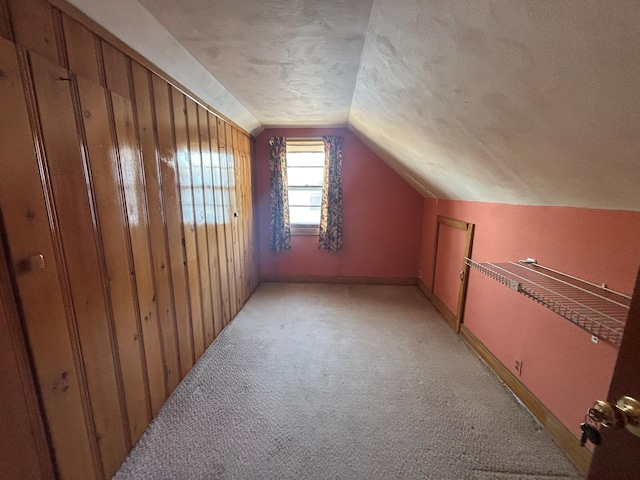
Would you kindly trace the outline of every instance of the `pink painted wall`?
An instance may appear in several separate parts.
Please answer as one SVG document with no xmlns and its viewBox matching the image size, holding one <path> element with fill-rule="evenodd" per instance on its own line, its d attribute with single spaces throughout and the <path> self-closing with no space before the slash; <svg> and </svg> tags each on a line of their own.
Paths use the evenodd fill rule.
<svg viewBox="0 0 640 480">
<path fill-rule="evenodd" d="M 264 130 L 257 138 L 255 144 L 256 153 L 255 160 L 257 206 L 259 227 L 259 267 L 261 275 L 345 276 L 388 277 L 416 277 L 420 248 L 420 235 L 423 198 L 408 184 L 346 128 L 282 128 Z M 269 175 L 268 164 L 269 148 L 268 139 L 274 135 L 289 137 L 318 137 L 324 135 L 339 135 L 344 137 L 343 152 L 343 200 L 344 216 L 343 251 L 336 253 L 319 251 L 317 236 L 292 236 L 292 250 L 284 252 L 269 252 Z"/>
<path fill-rule="evenodd" d="M 433 264 L 433 249 L 437 214 L 476 224 L 472 258 L 479 262 L 491 261 L 498 262 L 533 257 L 540 263 L 596 283 L 606 282 L 610 288 L 631 295 L 640 260 L 640 212 L 586 209 L 562 207 L 542 207 L 426 199 L 424 203 L 420 266 L 425 284 L 430 287 Z M 513 373 L 515 360 L 523 361 L 521 381 L 578 437 L 580 423 L 594 400 L 606 398 L 617 355 L 617 349 L 603 341 L 593 345 L 590 335 L 561 317 L 519 294 L 473 270 L 470 274 L 464 323 Z"/>
</svg>

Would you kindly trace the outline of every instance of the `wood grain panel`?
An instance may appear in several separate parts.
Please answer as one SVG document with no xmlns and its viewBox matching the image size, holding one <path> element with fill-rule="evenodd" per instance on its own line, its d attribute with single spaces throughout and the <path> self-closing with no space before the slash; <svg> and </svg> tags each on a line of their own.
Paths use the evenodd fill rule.
<svg viewBox="0 0 640 480">
<path fill-rule="evenodd" d="M 167 231 L 167 242 L 169 253 L 169 267 L 171 272 L 181 371 L 181 377 L 185 376 L 194 364 L 193 343 L 190 303 L 185 264 L 184 243 L 180 194 L 180 188 L 178 175 L 171 103 L 170 87 L 161 79 L 153 74 L 153 83 L 158 141 L 158 152 L 160 163 L 160 169 L 164 200 Z"/>
<path fill-rule="evenodd" d="M 136 294 L 130 273 L 133 269 L 124 201 L 124 193 L 121 189 L 121 174 L 114 131 L 111 122 L 109 93 L 98 84 L 84 78 L 78 78 L 78 85 L 87 143 L 87 149 L 92 177 L 101 181 L 95 181 L 93 191 L 96 201 L 97 213 L 105 259 L 111 310 L 114 321 L 124 396 L 121 400 L 125 404 L 129 434 L 128 439 L 128 449 L 138 440 L 151 419 L 151 411 L 142 348 Z"/>
<path fill-rule="evenodd" d="M 241 243 L 243 262 L 243 305 L 250 294 L 250 277 L 249 244 L 249 234 L 248 219 L 250 218 L 251 212 L 246 200 L 250 198 L 250 183 L 247 177 L 247 157 L 241 137 L 239 137 L 240 167 L 236 169 L 236 174 L 239 179 L 237 183 L 241 186 L 240 190 L 241 208 L 240 207 L 241 215 L 239 219 L 241 225 L 242 239 L 242 245 Z"/>
<path fill-rule="evenodd" d="M 217 241 L 213 174 L 212 167 L 212 151 L 207 112 L 202 108 L 198 108 L 199 124 L 199 132 L 202 162 L 202 175 L 207 241 L 207 247 L 209 258 L 210 285 L 211 289 L 210 293 L 213 312 L 212 326 L 214 339 L 223 329 L 223 311 L 220 286 L 220 274 Z"/>
<path fill-rule="evenodd" d="M 152 410 L 152 415 L 155 416 L 166 399 L 166 387 L 163 356 L 153 277 L 153 272 L 150 255 L 150 243 L 147 226 L 148 222 L 143 185 L 142 166 L 136 138 L 132 107 L 131 103 L 120 95 L 112 94 L 111 98 L 117 139 L 121 175 L 126 207 L 134 269 L 131 273 L 136 285 L 143 340 L 143 344 Z"/>
<path fill-rule="evenodd" d="M 131 95 L 129 77 L 128 73 L 130 61 L 124 54 L 105 41 L 101 41 L 102 58 L 104 66 L 105 87 L 111 91 L 115 92 L 125 98 L 130 99 Z"/>
<path fill-rule="evenodd" d="M 15 42 L 26 49 L 37 54 L 53 63 L 60 65 L 61 61 L 59 48 L 56 35 L 56 28 L 54 20 L 54 12 L 50 4 L 44 0 L 7 0 L 11 17 Z"/>
<path fill-rule="evenodd" d="M 145 180 L 144 184 L 148 209 L 149 229 L 151 244 L 151 256 L 154 274 L 157 307 L 158 311 L 164 355 L 164 364 L 167 381 L 167 394 L 171 393 L 180 381 L 180 371 L 172 290 L 172 281 L 169 266 L 168 253 L 166 247 L 166 239 L 163 198 L 158 163 L 155 132 L 152 108 L 153 104 L 152 93 L 150 89 L 150 75 L 148 71 L 136 63 L 133 63 L 133 75 L 135 98 L 135 117 Z"/>
<path fill-rule="evenodd" d="M 0 79 L 3 93 L 0 97 L 0 111 L 12 114 L 0 116 L 0 207 L 3 213 L 3 221 L 24 320 L 33 357 L 40 392 L 58 468 L 74 478 L 94 478 L 97 460 L 92 449 L 95 445 L 89 434 L 90 412 L 82 392 L 83 372 L 77 344 L 71 341 L 77 337 L 74 323 L 68 322 L 67 307 L 63 299 L 64 266 L 59 261 L 52 236 L 57 234 L 55 214 L 47 178 L 47 173 L 33 93 L 26 59 L 21 55 L 27 98 L 23 93 L 20 71 L 13 46 L 9 41 L 0 40 L 0 62 L 4 74 Z M 35 255 L 43 255 L 44 268 L 33 271 L 25 270 L 21 263 Z M 74 422 L 68 422 L 69 412 L 73 412 Z"/>
<path fill-rule="evenodd" d="M 225 244 L 226 248 L 225 257 L 227 265 L 230 303 L 229 319 L 233 318 L 237 312 L 237 300 L 236 285 L 235 281 L 236 275 L 233 251 L 233 238 L 231 217 L 232 213 L 230 203 L 230 190 L 228 170 L 228 158 L 227 141 L 225 123 L 221 119 L 217 119 L 218 141 L 219 150 L 220 168 L 221 186 L 223 202 L 223 218 L 225 233 Z"/>
<path fill-rule="evenodd" d="M 12 114 L 0 120 L 0 205 L 13 278 L 36 376 L 32 379 L 41 397 L 41 404 L 23 402 L 30 414 L 32 439 L 40 427 L 39 460 L 28 462 L 29 478 L 38 467 L 46 478 L 56 473 L 60 478 L 109 478 L 182 377 L 247 300 L 257 282 L 254 245 L 251 142 L 247 134 L 200 105 L 148 70 L 154 66 L 131 64 L 132 52 L 72 7 L 58 0 L 0 0 L 1 110 Z M 17 436 L 12 447 L 20 446 L 20 458 L 35 457 L 25 435 L 23 444 Z M 43 254 L 45 267 L 26 272 L 27 259 Z M 13 45 L 1 38 L 11 38 L 24 47 L 16 58 Z M 15 421 L 24 425 L 24 415 L 17 406 Z M 13 365 L 10 360 L 5 347 L 2 367 Z"/>
<path fill-rule="evenodd" d="M 11 21 L 10 17 L 9 8 L 7 4 L 7 0 L 0 0 L 0 37 L 8 40 L 13 41 L 13 34 L 11 26 Z"/>
<path fill-rule="evenodd" d="M 234 137 L 236 156 L 236 166 L 234 170 L 236 181 L 236 195 L 238 207 L 238 221 L 239 247 L 242 271 L 241 286 L 242 296 L 239 308 L 241 309 L 249 295 L 249 288 L 248 281 L 249 277 L 248 266 L 248 246 L 246 220 L 249 213 L 246 204 L 248 184 L 245 174 L 246 170 L 246 155 L 243 148 L 238 130 L 234 128 Z"/>
<path fill-rule="evenodd" d="M 249 281 L 250 288 L 249 291 L 250 295 L 254 291 L 258 284 L 258 276 L 256 256 L 256 229 L 254 229 L 255 216 L 254 215 L 254 203 L 255 199 L 254 184 L 253 151 L 253 140 L 244 132 L 244 137 L 245 151 L 247 156 L 245 164 L 246 171 L 245 173 L 247 180 L 247 189 L 249 197 L 247 200 L 247 207 L 249 211 L 247 222 L 248 228 L 249 262 L 250 260 L 249 271 L 250 276 Z"/>
<path fill-rule="evenodd" d="M 232 215 L 232 220 L 235 224 L 236 246 L 235 250 L 238 276 L 236 283 L 238 291 L 238 311 L 242 308 L 246 294 L 245 280 L 246 276 L 244 250 L 244 239 L 243 224 L 244 212 L 242 200 L 242 195 L 244 184 L 242 177 L 242 154 L 238 148 L 238 144 L 236 130 L 232 128 L 234 169 L 230 172 L 233 178 L 235 204 L 235 210 Z"/>
<path fill-rule="evenodd" d="M 184 243 L 188 281 L 191 304 L 191 321 L 195 360 L 199 359 L 204 351 L 203 311 L 202 307 L 199 263 L 196 239 L 196 225 L 191 174 L 191 160 L 188 134 L 186 100 L 183 94 L 172 87 L 173 111 L 176 143 L 177 161 L 181 195 Z"/>
<path fill-rule="evenodd" d="M 252 247 L 251 236 L 252 231 L 251 226 L 253 216 L 251 203 L 252 191 L 250 169 L 250 153 L 248 149 L 248 144 L 244 135 L 240 135 L 242 162 L 241 170 L 242 180 L 242 201 L 243 205 L 242 209 L 243 213 L 241 218 L 243 231 L 243 246 L 244 250 L 243 254 L 245 259 L 244 270 L 245 276 L 244 280 L 245 292 L 245 302 L 253 291 L 252 284 L 252 262 L 251 251 Z"/>
<path fill-rule="evenodd" d="M 101 74 L 99 67 L 99 39 L 90 31 L 72 19 L 65 17 L 62 21 L 66 48 L 68 67 L 71 70 L 78 76 L 85 77 L 96 83 L 100 83 Z"/>
<path fill-rule="evenodd" d="M 94 208 L 87 186 L 91 181 L 78 139 L 71 89 L 73 79 L 68 71 L 33 55 L 32 60 L 33 76 L 53 193 L 55 198 L 67 272 L 73 303 L 73 308 L 81 346 L 92 410 L 96 437 L 100 439 L 99 445 L 104 475 L 108 477 L 114 473 L 127 451 L 117 377 L 112 346 L 116 340 L 112 338 L 111 319 L 107 310 L 103 279 L 100 274 L 102 270 L 102 258 L 94 228 L 95 223 Z"/>
<path fill-rule="evenodd" d="M 4 412 L 0 417 L 0 478 L 23 480 L 38 478 L 47 479 L 54 479 L 54 472 L 35 388 L 31 374 L 31 367 L 21 326 L 8 266 L 6 261 L 7 253 L 2 238 L 0 238 L 0 379 L 0 412 Z"/>
<path fill-rule="evenodd" d="M 223 315 L 222 320 L 223 327 L 230 321 L 231 317 L 229 281 L 229 277 L 227 263 L 226 246 L 225 225 L 224 221 L 225 213 L 225 205 L 223 199 L 223 188 L 221 178 L 220 152 L 218 146 L 218 139 L 217 118 L 210 113 L 208 114 L 209 134 L 211 143 L 212 159 L 212 172 L 214 191 L 214 198 L 216 214 L 216 228 L 217 246 L 219 262 L 220 283 L 222 310 Z"/>
<path fill-rule="evenodd" d="M 187 97 L 186 104 L 187 112 L 189 147 L 191 166 L 191 174 L 196 238 L 198 267 L 200 274 L 200 284 L 202 307 L 203 332 L 204 350 L 213 340 L 214 335 L 213 316 L 213 308 L 211 294 L 211 280 L 210 276 L 208 244 L 205 211 L 204 188 L 202 172 L 202 155 L 200 149 L 200 142 L 197 107 L 194 101 Z"/>
<path fill-rule="evenodd" d="M 233 145 L 233 127 L 229 124 L 225 123 L 226 141 L 226 150 L 227 154 L 226 158 L 229 192 L 229 206 L 232 235 L 234 274 L 234 281 L 236 294 L 235 299 L 235 307 L 232 311 L 233 317 L 239 311 L 242 305 L 242 265 L 239 246 L 240 242 L 238 228 L 238 209 L 236 195 L 235 158 L 235 153 Z"/>
<path fill-rule="evenodd" d="M 239 130 L 232 126 L 231 127 L 233 131 L 234 145 L 234 171 L 236 190 L 236 202 L 238 214 L 237 218 L 238 240 L 238 253 L 239 253 L 242 276 L 239 280 L 239 287 L 242 295 L 239 301 L 239 309 L 241 309 L 249 295 L 247 283 L 248 278 L 246 257 L 247 257 L 245 226 L 245 216 L 247 212 L 245 208 L 246 180 L 244 177 L 244 154 L 241 143 Z"/>
</svg>

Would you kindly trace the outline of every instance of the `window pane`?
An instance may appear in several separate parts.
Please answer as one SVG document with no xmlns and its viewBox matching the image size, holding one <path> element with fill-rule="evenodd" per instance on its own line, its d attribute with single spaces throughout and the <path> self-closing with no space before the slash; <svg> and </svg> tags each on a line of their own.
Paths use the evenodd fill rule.
<svg viewBox="0 0 640 480">
<path fill-rule="evenodd" d="M 318 152 L 324 154 L 324 140 L 317 138 L 319 139 L 287 139 L 286 144 L 287 152 Z"/>
<path fill-rule="evenodd" d="M 315 167 L 311 168 L 287 168 L 288 182 L 288 186 L 322 186 L 323 182 L 323 178 L 324 168 L 319 168 Z"/>
<path fill-rule="evenodd" d="M 321 210 L 319 206 L 317 207 L 290 207 L 290 223 L 293 225 L 319 225 L 320 221 Z"/>
<path fill-rule="evenodd" d="M 289 188 L 289 206 L 321 206 L 322 189 L 320 188 Z"/>
<path fill-rule="evenodd" d="M 324 153 L 312 152 L 287 152 L 287 167 L 304 166 L 310 166 L 323 167 L 325 158 Z"/>
</svg>

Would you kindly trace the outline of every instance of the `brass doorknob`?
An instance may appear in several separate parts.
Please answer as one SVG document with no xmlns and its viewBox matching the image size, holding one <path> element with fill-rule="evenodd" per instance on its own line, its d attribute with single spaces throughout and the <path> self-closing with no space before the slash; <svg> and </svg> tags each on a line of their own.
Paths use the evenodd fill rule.
<svg viewBox="0 0 640 480">
<path fill-rule="evenodd" d="M 617 401 L 615 405 L 609 402 L 598 400 L 588 412 L 588 416 L 597 423 L 599 423 L 606 428 L 617 427 L 625 427 L 628 431 L 637 436 L 640 436 L 640 402 L 633 398 L 628 396 L 623 396 Z"/>
<path fill-rule="evenodd" d="M 624 420 L 624 425 L 626 429 L 636 436 L 640 436 L 640 402 L 633 398 L 628 396 L 623 396 L 617 401 L 616 408 L 620 413 Z"/>
</svg>

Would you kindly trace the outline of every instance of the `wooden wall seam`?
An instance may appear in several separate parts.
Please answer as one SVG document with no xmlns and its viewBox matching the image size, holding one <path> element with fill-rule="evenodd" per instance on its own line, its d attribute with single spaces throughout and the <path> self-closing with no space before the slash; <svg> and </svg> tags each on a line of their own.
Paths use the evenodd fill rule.
<svg viewBox="0 0 640 480">
<path fill-rule="evenodd" d="M 64 15 L 68 16 L 92 31 L 115 48 L 122 52 L 133 60 L 139 63 L 151 72 L 159 77 L 168 84 L 181 92 L 186 97 L 201 105 L 219 119 L 248 134 L 253 138 L 251 134 L 232 120 L 216 110 L 214 106 L 205 101 L 196 94 L 184 86 L 170 75 L 159 68 L 135 50 L 122 41 L 102 26 L 65 0 L 42 0 L 50 4 L 53 8 L 58 10 Z"/>
<path fill-rule="evenodd" d="M 11 23 L 11 19 L 7 2 L 7 0 L 0 0 L 0 36 L 12 42 L 14 42 L 13 28 Z"/>
<path fill-rule="evenodd" d="M 3 384 L 10 388 L 14 386 L 13 379 L 20 383 L 21 397 L 18 392 L 14 392 L 14 399 L 0 398 L 0 405 L 3 411 L 11 411 L 11 415 L 5 416 L 12 421 L 23 413 L 20 409 L 26 413 L 28 424 L 23 424 L 20 432 L 6 431 L 7 435 L 0 436 L 0 445 L 4 440 L 0 454 L 5 454 L 10 457 L 24 456 L 23 462 L 28 470 L 27 475 L 51 479 L 56 476 L 55 461 L 51 452 L 51 439 L 41 415 L 41 403 L 37 385 L 32 376 L 34 370 L 30 360 L 29 347 L 26 341 L 16 296 L 16 288 L 10 272 L 10 264 L 4 236 L 4 223 L 0 214 L 0 317 L 5 318 L 5 324 L 0 323 L 2 329 L 0 355 L 13 356 L 13 362 L 8 362 L 4 356 L 0 364 L 0 370 L 7 369 L 3 371 Z M 4 471 L 4 467 L 10 467 L 9 462 L 0 461 L 0 476 L 10 476 L 12 472 Z M 34 464 L 29 454 L 34 454 L 37 460 Z M 35 452 L 29 451 L 30 446 Z"/>
<path fill-rule="evenodd" d="M 158 197 L 160 205 L 165 252 L 165 268 L 166 268 L 169 287 L 170 302 L 174 345 L 177 355 L 177 374 L 180 381 L 183 377 L 183 368 L 181 363 L 179 339 L 178 336 L 178 322 L 175 303 L 175 293 L 171 260 L 167 217 L 165 201 L 165 194 L 160 155 L 160 144 L 158 128 L 154 82 L 155 75 L 150 73 L 148 78 L 149 84 L 151 116 L 155 149 L 155 167 L 159 193 Z"/>
<path fill-rule="evenodd" d="M 191 294 L 189 288 L 189 282 L 186 255 L 186 244 L 183 227 L 184 223 L 182 193 L 180 178 L 177 165 L 178 161 L 177 142 L 173 98 L 171 85 L 165 84 L 166 101 L 166 113 L 169 117 L 171 157 L 176 167 L 171 171 L 165 164 L 163 172 L 168 179 L 174 178 L 175 184 L 174 190 L 179 208 L 175 209 L 174 225 L 172 230 L 174 249 L 179 243 L 178 252 L 169 255 L 175 261 L 175 272 L 179 270 L 180 262 L 182 274 L 176 273 L 174 280 L 174 285 L 184 282 L 186 317 L 187 321 L 182 322 L 182 332 L 178 323 L 178 338 L 180 345 L 179 351 L 183 359 L 181 363 L 183 378 L 195 361 L 193 332 L 191 320 L 192 316 Z M 156 102 L 160 101 L 156 96 Z M 159 77 L 155 77 L 162 81 Z"/>
<path fill-rule="evenodd" d="M 143 206 L 144 221 L 147 231 L 149 257 L 152 266 L 151 277 L 154 295 L 153 299 L 160 337 L 164 370 L 166 397 L 171 393 L 179 381 L 179 361 L 173 340 L 173 329 L 170 325 L 171 321 L 170 315 L 172 299 L 163 280 L 167 278 L 166 271 L 166 258 L 162 258 L 165 252 L 163 231 L 159 235 L 157 230 L 163 228 L 162 221 L 158 221 L 157 215 L 161 214 L 155 204 L 159 196 L 149 193 L 156 190 L 157 176 L 152 177 L 152 170 L 157 152 L 150 113 L 152 98 L 150 87 L 150 72 L 136 63 L 129 62 L 129 82 L 133 108 L 135 130 L 138 147 L 139 168 L 141 172 L 141 193 L 146 202 L 141 202 Z"/>
<path fill-rule="evenodd" d="M 13 144 L 1 145 L 0 216 L 11 266 L 43 258 L 40 271 L 12 270 L 19 300 L 14 307 L 24 319 L 24 335 L 34 370 L 29 372 L 42 399 L 35 408 L 48 432 L 56 476 L 63 478 L 109 478 L 177 384 L 242 307 L 257 285 L 252 146 L 251 136 L 162 77 L 84 21 L 66 13 L 57 0 L 0 0 L 0 82 L 5 82 L 0 105 L 13 116 L 4 119 L 2 136 Z"/>
<path fill-rule="evenodd" d="M 132 62 L 127 59 L 126 63 L 127 81 L 131 104 L 131 109 L 133 125 L 129 125 L 125 120 L 123 127 L 127 129 L 132 137 L 127 139 L 135 143 L 135 150 L 131 149 L 129 158 L 130 166 L 129 173 L 135 175 L 139 182 L 135 189 L 129 189 L 132 201 L 128 204 L 136 203 L 131 212 L 132 218 L 136 219 L 135 224 L 142 223 L 143 227 L 137 227 L 139 238 L 137 246 L 133 251 L 139 251 L 138 255 L 134 255 L 134 263 L 137 257 L 141 263 L 134 267 L 134 276 L 139 280 L 144 277 L 148 282 L 143 308 L 145 315 L 141 312 L 141 317 L 143 340 L 146 346 L 148 339 L 153 335 L 154 344 L 159 350 L 162 378 L 164 386 L 164 396 L 159 390 L 151 388 L 151 379 L 160 382 L 148 371 L 152 401 L 152 412 L 154 417 L 168 395 L 168 375 L 158 306 L 156 300 L 156 281 L 154 271 L 154 260 L 150 235 L 148 210 L 147 203 L 135 198 L 139 194 L 140 199 L 146 199 L 145 175 L 144 164 L 142 160 L 141 143 L 138 131 L 139 123 L 136 99 L 133 68 Z M 147 356 L 147 366 L 150 366 L 149 358 L 153 356 L 157 361 L 157 355 L 154 355 L 146 349 Z M 122 145 L 126 148 L 131 144 L 127 143 Z M 131 181 L 125 177 L 124 182 Z M 127 192 L 127 188 L 125 186 L 125 197 Z M 158 343 L 154 342 L 157 337 Z"/>
<path fill-rule="evenodd" d="M 52 187 L 49 180 L 50 176 L 39 117 L 35 88 L 32 82 L 32 73 L 29 54 L 23 49 L 17 46 L 18 57 L 20 64 L 27 101 L 27 106 L 40 173 L 40 180 L 44 195 L 53 248 L 53 252 L 61 290 L 62 304 L 66 315 L 68 332 L 79 389 L 84 421 L 89 435 L 87 441 L 90 451 L 91 460 L 96 478 L 101 478 L 102 464 L 97 443 L 97 436 L 87 388 L 87 381 L 77 328 L 73 319 L 75 317 L 70 296 L 70 289 L 67 279 L 66 266 L 63 260 L 64 255 L 57 218 L 55 201 L 52 194 Z M 60 433 L 53 431 L 53 445 L 55 450 L 62 450 L 55 436 Z M 66 370 L 61 372 L 60 379 L 63 383 L 69 380 L 70 373 Z M 60 463 L 60 455 L 56 455 L 58 467 L 62 472 L 68 467 Z M 55 429 L 51 420 L 51 415 L 48 415 L 48 424 L 50 429 Z M 45 398 L 45 410 L 48 403 Z M 61 424 L 58 429 L 64 428 Z"/>
<path fill-rule="evenodd" d="M 102 241 L 103 235 L 98 210 L 96 206 L 94 180 L 89 164 L 87 139 L 82 118 L 82 112 L 79 91 L 76 76 L 71 72 L 70 77 L 71 94 L 78 138 L 81 144 L 81 149 L 85 179 L 90 193 L 89 198 L 89 204 L 94 232 L 94 238 L 95 246 L 98 257 L 98 264 L 104 301 L 107 314 L 106 321 L 109 333 L 109 340 L 114 367 L 121 413 L 121 420 L 123 428 L 125 446 L 127 451 L 133 448 L 129 434 L 130 428 L 128 418 L 119 352 L 117 346 L 113 311 L 111 294 L 107 279 L 105 253 Z M 61 19 L 58 20 L 61 28 Z"/>
<path fill-rule="evenodd" d="M 62 15 L 60 11 L 56 9 L 51 9 L 53 19 L 53 23 L 55 38 L 55 45 L 57 46 L 58 60 L 59 65 L 66 69 L 69 69 L 69 64 L 66 45 L 64 30 L 62 22 Z"/>
</svg>

